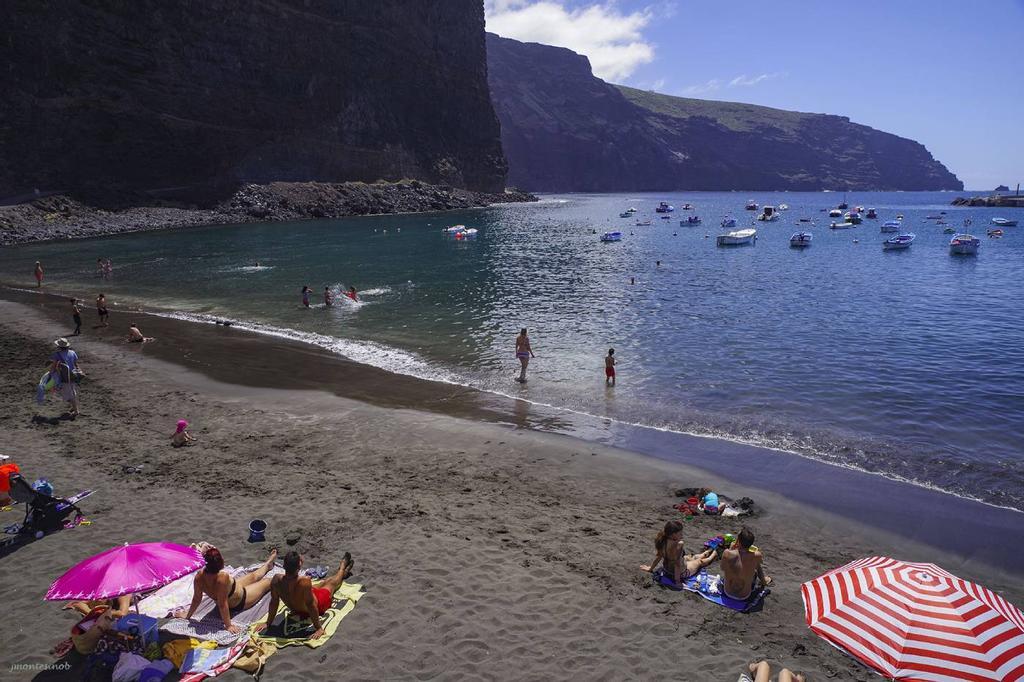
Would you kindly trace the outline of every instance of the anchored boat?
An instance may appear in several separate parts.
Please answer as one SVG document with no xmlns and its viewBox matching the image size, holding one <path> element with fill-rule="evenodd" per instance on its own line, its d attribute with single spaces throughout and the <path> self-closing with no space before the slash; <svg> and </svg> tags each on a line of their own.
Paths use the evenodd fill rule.
<svg viewBox="0 0 1024 682">
<path fill-rule="evenodd" d="M 906 249 L 910 247 L 915 239 L 915 235 L 911 233 L 905 233 L 889 238 L 883 242 L 883 250 L 897 250 Z"/>
<path fill-rule="evenodd" d="M 977 254 L 980 244 L 980 240 L 972 235 L 968 234 L 957 234 L 950 240 L 950 255 L 973 255 Z"/>
<path fill-rule="evenodd" d="M 717 236 L 717 246 L 733 246 L 753 244 L 756 240 L 756 230 L 751 228 L 740 230 Z"/>
<path fill-rule="evenodd" d="M 660 202 L 658 206 L 655 210 L 658 213 L 667 213 L 672 212 L 676 209 L 671 205 L 666 202 Z"/>
<path fill-rule="evenodd" d="M 606 232 L 601 235 L 600 240 L 602 242 L 616 242 L 622 240 L 622 233 L 619 231 L 612 231 L 610 232 Z"/>
<path fill-rule="evenodd" d="M 762 212 L 757 218 L 760 221 L 772 222 L 778 219 L 778 214 L 776 211 L 775 207 L 767 205 L 763 207 Z"/>
<path fill-rule="evenodd" d="M 1012 220 L 1001 218 L 992 218 L 991 221 L 994 224 L 1000 227 L 1013 227 L 1017 226 L 1018 222 L 1017 220 Z"/>
<path fill-rule="evenodd" d="M 898 220 L 890 220 L 883 223 L 880 229 L 881 232 L 886 233 L 897 232 L 901 229 L 902 223 Z"/>
<path fill-rule="evenodd" d="M 730 216 L 726 216 L 721 222 L 721 227 L 726 228 L 732 228 L 736 227 L 736 220 Z"/>
<path fill-rule="evenodd" d="M 790 239 L 790 246 L 794 248 L 802 248 L 811 246 L 812 237 L 812 233 L 803 232 L 799 232 L 792 235 Z"/>
</svg>

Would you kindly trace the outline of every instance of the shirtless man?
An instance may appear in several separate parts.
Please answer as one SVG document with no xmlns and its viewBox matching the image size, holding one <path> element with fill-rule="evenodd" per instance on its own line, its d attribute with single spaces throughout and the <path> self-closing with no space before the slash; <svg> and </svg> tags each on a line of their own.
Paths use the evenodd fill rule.
<svg viewBox="0 0 1024 682">
<path fill-rule="evenodd" d="M 520 333 L 516 338 L 515 344 L 516 350 L 516 356 L 519 360 L 521 364 L 521 371 L 520 376 L 516 379 L 520 383 L 525 383 L 527 367 L 530 359 L 535 357 L 528 337 L 526 328 L 522 328 Z"/>
<path fill-rule="evenodd" d="M 752 551 L 754 540 L 754 534 L 748 528 L 744 527 L 739 534 L 735 543 L 722 554 L 721 565 L 723 574 L 725 595 L 733 599 L 744 601 L 749 598 L 754 589 L 756 577 L 764 587 L 771 584 L 771 578 L 764 575 L 762 564 L 763 556 L 755 547 Z"/>
<path fill-rule="evenodd" d="M 259 632 L 274 622 L 281 601 L 297 616 L 311 619 L 315 630 L 309 639 L 317 639 L 325 633 L 320 618 L 331 606 L 334 593 L 351 573 L 354 562 L 350 553 L 346 552 L 336 573 L 314 586 L 310 578 L 298 575 L 303 562 L 301 557 L 297 551 L 291 551 L 284 557 L 283 564 L 286 574 L 274 576 L 271 581 L 271 598 L 266 621 L 257 626 L 253 631 Z"/>
</svg>

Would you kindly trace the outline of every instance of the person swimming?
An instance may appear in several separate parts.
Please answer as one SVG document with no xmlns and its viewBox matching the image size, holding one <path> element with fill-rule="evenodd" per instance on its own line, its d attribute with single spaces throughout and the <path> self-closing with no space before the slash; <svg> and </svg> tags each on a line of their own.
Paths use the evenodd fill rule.
<svg viewBox="0 0 1024 682">
<path fill-rule="evenodd" d="M 357 301 L 358 300 L 357 296 L 357 292 L 354 286 L 350 286 L 349 290 L 343 294 L 353 301 Z"/>
<path fill-rule="evenodd" d="M 333 304 L 333 298 L 329 287 L 325 286 L 323 297 L 325 306 L 330 308 Z"/>
<path fill-rule="evenodd" d="M 310 287 L 307 285 L 303 287 L 301 292 L 302 296 L 302 303 L 304 307 L 309 308 L 310 306 L 310 299 L 311 291 Z"/>
</svg>

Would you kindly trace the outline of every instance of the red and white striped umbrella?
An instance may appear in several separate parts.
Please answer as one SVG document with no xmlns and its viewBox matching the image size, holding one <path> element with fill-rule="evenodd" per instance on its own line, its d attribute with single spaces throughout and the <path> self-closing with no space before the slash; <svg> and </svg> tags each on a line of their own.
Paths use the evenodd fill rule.
<svg viewBox="0 0 1024 682">
<path fill-rule="evenodd" d="M 806 622 L 811 629 L 832 644 L 844 650 L 889 679 L 933 681 L 967 680 L 1008 682 L 1024 680 L 1024 614 L 1005 599 L 983 587 L 957 577 L 932 564 L 903 562 L 884 557 L 870 557 L 846 564 L 802 585 Z"/>
</svg>

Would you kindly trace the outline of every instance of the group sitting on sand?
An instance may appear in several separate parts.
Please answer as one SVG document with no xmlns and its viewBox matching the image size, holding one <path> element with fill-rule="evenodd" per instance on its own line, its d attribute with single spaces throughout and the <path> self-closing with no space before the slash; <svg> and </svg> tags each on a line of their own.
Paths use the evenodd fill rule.
<svg viewBox="0 0 1024 682">
<path fill-rule="evenodd" d="M 336 573 L 315 584 L 310 578 L 298 575 L 303 561 L 298 552 L 291 551 L 283 559 L 285 574 L 268 577 L 277 557 L 277 550 L 272 550 L 267 560 L 257 570 L 234 578 L 224 570 L 224 560 L 218 549 L 209 546 L 203 554 L 206 567 L 195 576 L 193 598 L 189 609 L 176 612 L 174 617 L 190 619 L 196 611 L 205 595 L 213 600 L 225 629 L 235 635 L 242 630 L 232 622 L 231 617 L 254 606 L 267 594 L 271 594 L 268 616 L 265 622 L 256 628 L 255 632 L 263 631 L 267 623 L 272 623 L 282 602 L 297 616 L 310 619 L 315 629 L 311 638 L 315 639 L 325 634 L 320 618 L 331 606 L 334 593 L 351 573 L 354 562 L 350 554 L 346 552 Z"/>
<path fill-rule="evenodd" d="M 721 562 L 724 595 L 734 600 L 747 601 L 760 585 L 767 587 L 773 580 L 763 574 L 763 554 L 754 546 L 754 533 L 744 526 L 730 547 L 722 551 Z M 671 579 L 674 585 L 679 586 L 715 561 L 719 552 L 711 548 L 699 554 L 686 555 L 682 537 L 683 523 L 677 520 L 668 521 L 655 540 L 656 556 L 652 565 L 642 565 L 640 570 L 653 573 L 657 571 L 660 563 L 663 574 Z"/>
</svg>

